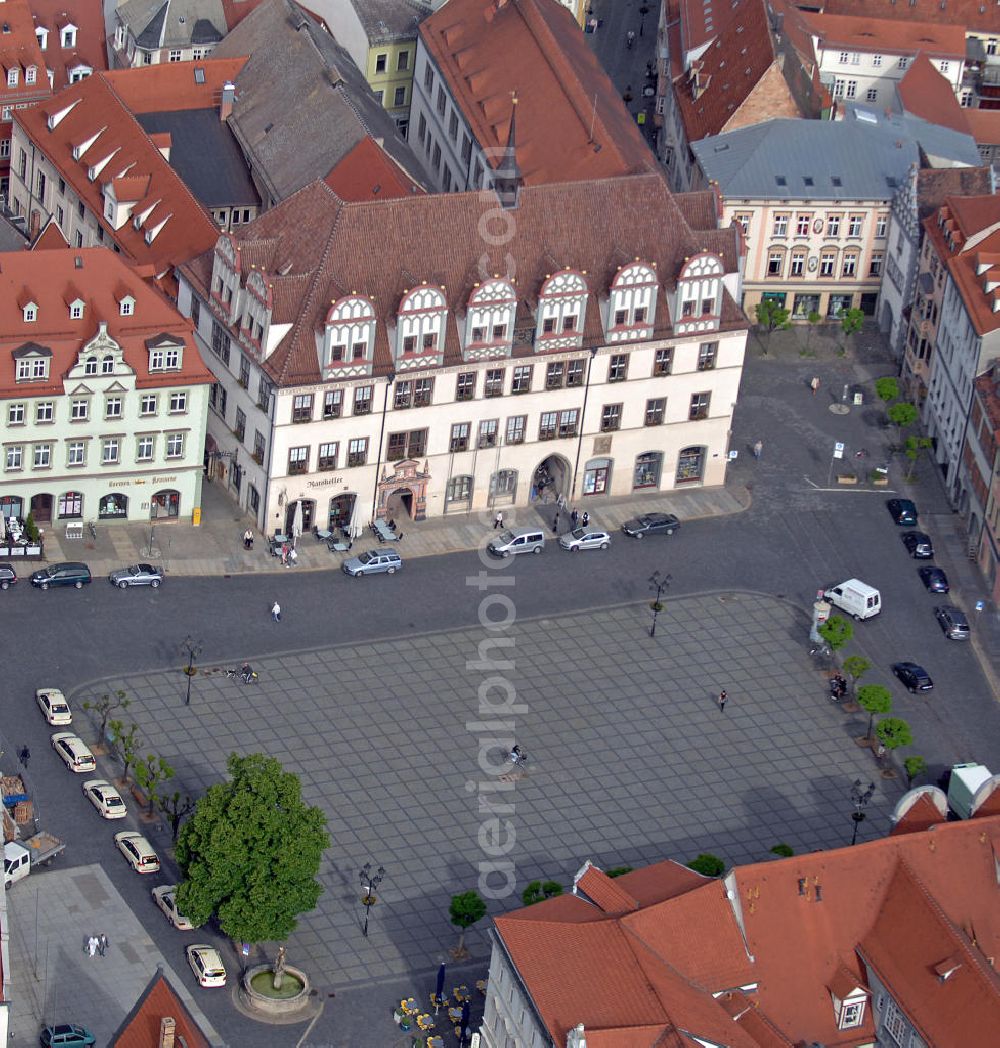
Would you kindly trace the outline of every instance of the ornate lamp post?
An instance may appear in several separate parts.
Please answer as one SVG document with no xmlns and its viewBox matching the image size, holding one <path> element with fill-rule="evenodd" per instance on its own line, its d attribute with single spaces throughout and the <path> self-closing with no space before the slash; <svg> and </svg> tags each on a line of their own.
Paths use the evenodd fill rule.
<svg viewBox="0 0 1000 1048">
<path fill-rule="evenodd" d="M 386 376 L 386 380 L 378 449 L 371 515 L 371 521 L 373 524 L 376 518 L 376 513 L 380 470 L 388 401 L 389 394 L 396 377 L 395 373 L 391 371 Z"/>
<path fill-rule="evenodd" d="M 181 648 L 182 652 L 186 653 L 188 658 L 188 664 L 183 671 L 187 677 L 187 685 L 185 703 L 186 707 L 190 705 L 192 678 L 197 672 L 194 666 L 195 661 L 202 650 L 202 644 L 195 641 L 189 634 L 182 643 Z"/>
<path fill-rule="evenodd" d="M 595 346 L 589 347 L 590 357 L 587 368 L 583 402 L 579 425 L 578 441 L 569 501 L 573 502 L 576 498 L 576 486 L 584 432 L 585 418 L 589 394 L 592 366 L 599 347 Z"/>
<path fill-rule="evenodd" d="M 851 816 L 854 823 L 854 828 L 851 842 L 851 846 L 855 845 L 861 823 L 865 820 L 866 816 L 865 810 L 875 791 L 875 785 L 870 781 L 866 787 L 860 779 L 856 779 L 853 784 L 851 794 L 852 802 L 855 808 Z"/>
<path fill-rule="evenodd" d="M 365 914 L 363 930 L 363 935 L 367 938 L 370 908 L 377 902 L 376 891 L 383 880 L 386 872 L 384 867 L 379 866 L 376 872 L 372 875 L 370 862 L 366 862 L 359 872 L 359 878 L 362 891 L 361 902 L 365 909 Z"/>
<path fill-rule="evenodd" d="M 650 591 L 655 594 L 655 599 L 651 606 L 653 613 L 652 624 L 650 630 L 650 636 L 655 637 L 657 619 L 658 615 L 663 609 L 663 604 L 661 598 L 663 593 L 669 586 L 672 580 L 672 576 L 668 574 L 662 575 L 659 571 L 655 571 L 649 578 Z"/>
</svg>

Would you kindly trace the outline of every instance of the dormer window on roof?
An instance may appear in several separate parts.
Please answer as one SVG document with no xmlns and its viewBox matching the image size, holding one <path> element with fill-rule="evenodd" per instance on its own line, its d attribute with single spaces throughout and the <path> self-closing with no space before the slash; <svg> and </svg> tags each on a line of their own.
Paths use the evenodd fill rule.
<svg viewBox="0 0 1000 1048">
<path fill-rule="evenodd" d="M 22 306 L 23 321 L 27 323 L 34 323 L 37 319 L 38 305 L 33 301 L 29 301 Z"/>
<path fill-rule="evenodd" d="M 84 374 L 88 376 L 97 375 L 98 371 L 98 358 L 93 355 L 86 357 L 84 364 Z"/>
<path fill-rule="evenodd" d="M 77 35 L 78 30 L 76 26 L 72 24 L 68 24 L 60 29 L 61 45 L 63 49 L 71 49 L 76 47 Z"/>
<path fill-rule="evenodd" d="M 654 325 L 658 284 L 655 266 L 638 260 L 620 268 L 612 282 L 608 305 L 608 321 L 606 325 L 608 341 L 627 341 L 651 337 Z"/>
<path fill-rule="evenodd" d="M 135 308 L 135 298 L 129 294 L 126 294 L 118 299 L 120 316 L 132 316 Z"/>
<path fill-rule="evenodd" d="M 14 87 L 18 86 L 19 80 L 19 68 L 15 66 L 7 70 L 7 87 Z"/>
<path fill-rule="evenodd" d="M 37 79 L 37 67 L 34 65 L 29 65 L 25 70 L 25 84 L 35 84 Z"/>
<path fill-rule="evenodd" d="M 442 289 L 424 284 L 404 294 L 397 313 L 395 356 L 396 366 L 403 369 L 421 366 L 434 362 L 440 363 L 443 353 L 448 313 L 446 300 Z"/>
<path fill-rule="evenodd" d="M 44 52 L 47 48 L 47 43 L 49 31 L 47 28 L 40 26 L 36 26 L 35 32 L 38 43 L 39 49 Z"/>
<path fill-rule="evenodd" d="M 322 367 L 325 375 L 369 374 L 373 352 L 376 324 L 374 306 L 369 298 L 352 294 L 334 302 L 327 314 L 324 333 L 322 356 Z"/>
<path fill-rule="evenodd" d="M 721 284 L 725 269 L 717 256 L 707 253 L 702 253 L 686 261 L 682 268 L 678 284 L 674 315 L 676 328 L 679 333 L 714 331 L 719 327 L 723 289 Z"/>
<path fill-rule="evenodd" d="M 508 280 L 495 277 L 475 288 L 470 296 L 466 315 L 464 356 L 467 360 L 490 356 L 507 355 L 511 352 L 517 301 L 515 289 Z"/>
<path fill-rule="evenodd" d="M 588 293 L 588 287 L 583 274 L 570 270 L 564 270 L 546 277 L 542 285 L 538 299 L 535 349 L 544 351 L 579 347 L 582 343 Z"/>
<path fill-rule="evenodd" d="M 84 301 L 78 297 L 72 300 L 68 303 L 69 307 L 69 314 L 71 319 L 82 319 L 84 315 L 85 305 Z"/>
</svg>

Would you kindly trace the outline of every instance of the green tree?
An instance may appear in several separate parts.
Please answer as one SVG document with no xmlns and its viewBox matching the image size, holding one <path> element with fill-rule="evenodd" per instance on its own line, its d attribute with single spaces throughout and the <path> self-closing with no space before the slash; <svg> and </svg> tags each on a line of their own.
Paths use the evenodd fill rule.
<svg viewBox="0 0 1000 1048">
<path fill-rule="evenodd" d="M 449 915 L 451 923 L 460 929 L 459 941 L 455 950 L 456 957 L 465 953 L 464 939 L 466 931 L 481 919 L 486 914 L 486 904 L 476 891 L 469 891 L 464 893 L 457 894 L 452 897 L 449 908 Z"/>
<path fill-rule="evenodd" d="M 323 853 L 330 843 L 324 812 L 302 801 L 300 780 L 297 775 L 285 771 L 277 760 L 260 753 L 243 756 L 232 753 L 227 763 L 230 780 L 211 786 L 179 833 L 175 856 L 184 879 L 177 891 L 177 907 L 198 927 L 215 915 L 223 932 L 233 940 L 254 943 L 286 940 L 296 927 L 298 914 L 315 908 L 322 890 L 316 879 Z"/>
<path fill-rule="evenodd" d="M 721 858 L 709 853 L 700 853 L 696 858 L 687 864 L 688 867 L 707 877 L 718 877 L 725 871 L 725 864 Z"/>
<path fill-rule="evenodd" d="M 822 315 L 815 311 L 810 311 L 807 316 L 806 339 L 805 352 L 807 355 L 811 352 L 810 347 L 811 339 L 814 328 L 823 320 Z"/>
<path fill-rule="evenodd" d="M 907 721 L 897 717 L 889 717 L 879 722 L 876 730 L 876 734 L 884 748 L 891 752 L 900 747 L 909 745 L 913 742 L 912 731 Z"/>
<path fill-rule="evenodd" d="M 875 385 L 876 394 L 885 406 L 887 411 L 890 403 L 899 399 L 901 395 L 898 379 L 894 376 L 886 376 L 876 380 Z"/>
<path fill-rule="evenodd" d="M 195 809 L 195 803 L 189 795 L 182 795 L 178 790 L 169 795 L 157 796 L 156 801 L 157 808 L 167 819 L 171 826 L 173 842 L 177 842 L 181 820 Z"/>
<path fill-rule="evenodd" d="M 633 867 L 626 865 L 614 867 L 606 871 L 606 875 L 610 878 L 617 878 L 633 871 Z"/>
<path fill-rule="evenodd" d="M 925 758 L 918 755 L 913 755 L 904 759 L 903 764 L 907 779 L 908 786 L 912 786 L 913 780 L 919 775 L 925 771 L 927 766 Z"/>
<path fill-rule="evenodd" d="M 864 321 L 864 313 L 859 309 L 849 309 L 838 314 L 844 336 L 844 341 L 842 353 L 846 353 L 847 341 L 855 336 L 862 329 Z"/>
<path fill-rule="evenodd" d="M 152 816 L 158 797 L 158 788 L 161 783 L 173 778 L 175 773 L 173 767 L 163 758 L 150 753 L 136 761 L 135 768 L 135 776 L 136 782 L 145 793 L 148 801 L 148 812 Z"/>
<path fill-rule="evenodd" d="M 137 758 L 140 741 L 138 736 L 139 726 L 133 721 L 127 728 L 122 720 L 111 720 L 110 725 L 112 742 L 123 764 L 121 780 L 123 784 L 127 783 L 129 771 L 133 766 Z"/>
<path fill-rule="evenodd" d="M 844 647 L 853 637 L 853 624 L 841 615 L 831 615 L 829 619 L 818 627 L 818 633 L 830 648 L 831 650 L 836 651 Z"/>
<path fill-rule="evenodd" d="M 882 685 L 866 685 L 857 690 L 857 699 L 862 708 L 870 714 L 866 737 L 869 744 L 872 740 L 872 729 L 875 715 L 889 713 L 892 707 L 892 699 L 891 692 Z"/>
<path fill-rule="evenodd" d="M 124 711 L 130 707 L 131 701 L 124 690 L 119 689 L 113 695 L 106 693 L 93 702 L 84 701 L 82 705 L 85 710 L 95 713 L 100 719 L 100 725 L 98 741 L 103 743 L 107 741 L 106 732 L 111 715 L 120 709 Z"/>
<path fill-rule="evenodd" d="M 770 339 L 773 331 L 777 329 L 784 330 L 790 326 L 790 314 L 788 309 L 783 306 L 776 300 L 772 298 L 764 298 L 755 305 L 755 318 L 759 326 L 765 329 L 767 339 L 764 350 L 766 356 L 769 349 Z"/>
<path fill-rule="evenodd" d="M 890 406 L 887 413 L 888 421 L 896 427 L 898 444 L 902 439 L 902 431 L 916 422 L 919 417 L 919 411 L 913 403 L 906 401 L 901 401 Z"/>
<path fill-rule="evenodd" d="M 39 540 L 39 530 L 32 513 L 30 511 L 25 521 L 25 531 L 31 544 L 37 544 Z"/>
<path fill-rule="evenodd" d="M 537 880 L 529 883 L 522 893 L 522 902 L 526 906 L 563 894 L 563 886 L 557 882 L 549 880 L 544 882 Z"/>
<path fill-rule="evenodd" d="M 858 655 L 852 655 L 844 659 L 843 666 L 844 671 L 851 677 L 852 686 L 856 688 L 857 682 L 872 666 L 870 660 Z"/>
<path fill-rule="evenodd" d="M 794 849 L 786 843 L 781 842 L 777 844 L 770 849 L 770 853 L 780 857 L 792 857 L 794 854 Z"/>
<path fill-rule="evenodd" d="M 922 451 L 929 449 L 933 446 L 932 438 L 926 437 L 909 436 L 906 440 L 904 446 L 904 453 L 909 461 L 909 465 L 906 476 L 907 481 L 912 479 L 913 473 L 920 455 Z"/>
</svg>

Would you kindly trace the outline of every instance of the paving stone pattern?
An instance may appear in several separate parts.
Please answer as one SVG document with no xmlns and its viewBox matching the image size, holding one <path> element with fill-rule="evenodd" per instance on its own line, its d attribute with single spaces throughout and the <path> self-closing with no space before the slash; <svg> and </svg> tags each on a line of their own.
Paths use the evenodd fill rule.
<svg viewBox="0 0 1000 1048">
<path fill-rule="evenodd" d="M 516 892 L 492 911 L 519 905 L 520 892 L 532 878 L 553 878 L 567 885 L 585 858 L 606 866 L 690 859 L 705 850 L 732 863 L 760 860 L 781 840 L 800 851 L 845 844 L 851 833 L 849 789 L 855 777 L 876 778 L 870 756 L 851 739 L 864 727 L 828 701 L 802 647 L 807 625 L 803 611 L 771 597 L 732 593 L 670 600 L 651 639 L 648 606 L 626 606 L 513 625 L 515 671 L 509 675 L 528 711 L 517 719 L 515 737 L 530 756 L 529 772 L 514 792 Z M 476 628 L 255 660 L 261 684 L 245 687 L 219 673 L 195 678 L 191 707 L 183 706 L 184 677 L 152 673 L 108 683 L 128 690 L 145 741 L 175 766 L 179 785 L 197 795 L 223 774 L 227 753 L 264 750 L 301 775 L 305 798 L 326 810 L 333 843 L 322 868 L 323 898 L 289 943 L 289 957 L 324 982 L 341 987 L 435 966 L 456 939 L 446 914 L 451 894 L 476 887 L 481 852 L 476 794 L 478 739 L 464 724 L 477 718 L 477 688 L 485 673 L 466 669 L 486 631 Z M 366 860 L 387 869 L 367 940 L 361 936 L 357 872 Z M 880 780 L 866 828 L 881 836 L 900 786 Z M 467 941 L 479 955 L 488 950 L 484 929 L 476 928 Z M 716 704 L 721 687 L 730 696 L 724 712 Z"/>
</svg>

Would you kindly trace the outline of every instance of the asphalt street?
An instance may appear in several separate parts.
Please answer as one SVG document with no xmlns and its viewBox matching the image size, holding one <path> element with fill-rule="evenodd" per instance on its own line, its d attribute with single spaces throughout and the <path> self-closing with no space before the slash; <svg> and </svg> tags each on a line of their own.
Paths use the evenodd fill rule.
<svg viewBox="0 0 1000 1048">
<path fill-rule="evenodd" d="M 842 384 L 884 373 L 879 365 L 753 360 L 745 373 L 732 444 L 741 453 L 731 476 L 753 488 L 753 506 L 738 516 L 689 522 L 674 535 L 636 542 L 618 538 L 607 552 L 571 556 L 550 545 L 543 555 L 503 563 L 514 584 L 509 590 L 522 628 L 572 612 L 599 623 L 616 607 L 636 616 L 649 598 L 648 577 L 656 570 L 672 575 L 667 607 L 698 608 L 679 597 L 713 595 L 743 602 L 760 653 L 773 641 L 778 663 L 741 663 L 748 678 L 730 682 L 735 709 L 741 695 L 777 687 L 783 666 L 794 667 L 795 682 L 781 686 L 791 695 L 815 684 L 815 701 L 823 700 L 822 678 L 810 668 L 803 622 L 818 589 L 855 575 L 881 588 L 885 612 L 858 627 L 850 650 L 869 656 L 876 667 L 865 681 L 887 683 L 916 737 L 911 750 L 928 758 L 931 779 L 955 761 L 974 760 L 1000 767 L 1000 729 L 994 697 L 969 645 L 945 641 L 931 613 L 936 600 L 925 592 L 885 507 L 886 491 L 827 488 L 834 440 L 845 441 L 848 455 L 865 446 L 875 459 L 887 438 L 867 405 L 835 415 Z M 410 650 L 430 632 L 477 628 L 483 591 L 467 582 L 486 571 L 475 552 L 408 560 L 400 575 L 353 580 L 333 571 L 259 577 L 172 579 L 158 591 L 119 591 L 99 582 L 83 590 L 41 592 L 22 585 L 2 596 L 6 644 L 4 737 L 5 765 L 24 742 L 33 750 L 27 776 L 41 826 L 68 841 L 65 865 L 100 864 L 153 940 L 176 961 L 177 937 L 148 902 L 148 884 L 119 861 L 72 777 L 50 751 L 47 728 L 31 702 L 35 687 L 54 684 L 79 697 L 103 691 L 108 680 L 139 678 L 156 694 L 156 724 L 166 738 L 196 737 L 202 709 L 199 785 L 222 772 L 206 744 L 220 729 L 217 708 L 206 700 L 215 679 L 195 678 L 192 708 L 185 711 L 180 643 L 188 633 L 203 647 L 197 663 L 205 668 L 239 664 L 244 658 L 293 668 L 300 662 L 293 653 L 357 646 L 360 680 L 338 688 L 338 669 L 330 670 L 327 697 L 332 717 L 349 710 L 362 740 L 366 730 L 366 665 L 381 697 L 391 694 L 404 710 L 411 696 L 423 723 L 447 734 L 446 724 L 434 724 L 433 686 L 411 692 L 407 664 L 395 659 L 395 637 Z M 913 494 L 945 565 L 961 544 L 956 523 L 927 464 Z M 202 992 L 197 998 L 215 1025 L 236 1043 L 274 1045 L 273 1034 L 237 1016 L 226 997 Z M 937 683 L 928 697 L 910 698 L 888 673 L 891 662 L 909 658 L 923 662 Z M 237 713 L 241 745 L 279 746 L 281 716 L 261 726 Z M 693 613 L 691 621 L 672 620 L 667 639 L 696 644 L 705 624 Z M 382 747 L 411 748 L 411 736 L 398 720 L 391 731 L 375 722 Z M 378 977 L 375 962 L 351 983 L 362 1014 L 373 994 L 362 987 Z M 815 744 L 804 727 L 794 734 L 806 778 Z M 678 842 L 669 832 L 655 834 L 662 855 L 673 855 Z M 596 705 L 579 682 L 574 699 L 584 711 Z M 812 397 L 806 383 L 816 370 L 824 376 L 820 394 Z M 272 623 L 268 609 L 276 598 L 284 610 L 282 623 Z M 757 438 L 765 445 L 759 462 L 747 452 Z M 832 710 L 822 705 L 822 732 L 828 734 Z M 901 466 L 892 465 L 892 484 L 902 485 Z M 775 614 L 773 597 L 796 613 Z M 577 664 L 599 654 L 575 649 Z M 702 661 L 727 654 L 713 650 L 696 655 Z M 978 593 L 955 595 L 968 608 Z M 586 856 L 559 856 L 563 867 Z M 840 739 L 857 725 L 843 721 Z M 433 680 L 433 657 L 422 678 Z"/>
</svg>

